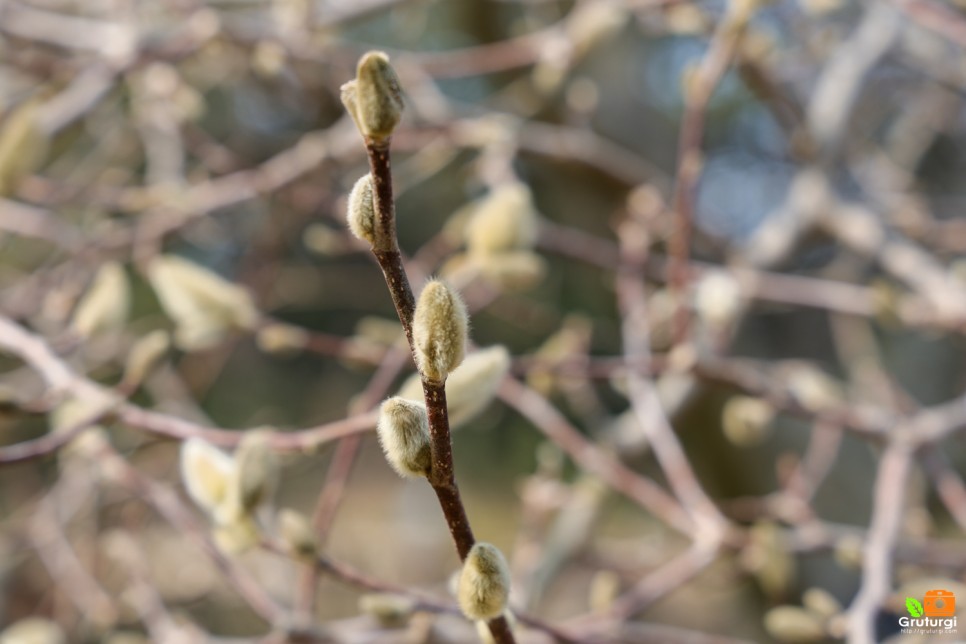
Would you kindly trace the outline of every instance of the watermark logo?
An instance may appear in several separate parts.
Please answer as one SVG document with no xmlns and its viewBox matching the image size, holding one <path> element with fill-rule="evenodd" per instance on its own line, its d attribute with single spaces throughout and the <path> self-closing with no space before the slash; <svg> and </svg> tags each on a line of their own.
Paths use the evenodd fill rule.
<svg viewBox="0 0 966 644">
<path fill-rule="evenodd" d="M 903 616 L 898 620 L 902 630 L 902 634 L 951 634 L 957 632 L 956 601 L 954 593 L 947 590 L 938 589 L 927 591 L 922 601 L 912 597 L 906 597 L 906 608 L 910 617 Z"/>
</svg>

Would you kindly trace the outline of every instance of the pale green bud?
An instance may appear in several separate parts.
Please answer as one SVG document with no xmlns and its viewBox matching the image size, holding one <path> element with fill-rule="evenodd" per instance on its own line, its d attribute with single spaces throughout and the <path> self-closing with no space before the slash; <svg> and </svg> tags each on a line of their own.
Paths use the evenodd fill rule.
<svg viewBox="0 0 966 644">
<path fill-rule="evenodd" d="M 824 589 L 817 587 L 811 587 L 805 591 L 802 597 L 802 603 L 804 607 L 817 616 L 824 620 L 829 620 L 843 612 L 843 607 L 836 597 Z"/>
<path fill-rule="evenodd" d="M 826 635 L 822 620 L 811 613 L 797 606 L 778 606 L 768 611 L 765 616 L 764 623 L 766 631 L 778 641 L 794 643 L 819 642 L 825 640 Z"/>
<path fill-rule="evenodd" d="M 487 195 L 477 202 L 465 231 L 467 249 L 472 255 L 498 253 L 531 247 L 536 239 L 538 220 L 530 189 L 526 184 L 519 182 L 510 182 L 499 185 Z"/>
<path fill-rule="evenodd" d="M 82 337 L 89 337 L 95 333 L 120 329 L 127 319 L 130 302 L 130 290 L 128 280 L 124 270 L 118 262 L 110 262 L 101 266 L 87 291 L 76 306 L 71 323 L 72 330 Z"/>
<path fill-rule="evenodd" d="M 399 81 L 386 53 L 374 51 L 366 54 L 360 59 L 357 69 L 357 77 L 342 86 L 342 100 L 347 110 L 366 139 L 376 143 L 382 143 L 390 137 L 400 120 L 404 106 Z"/>
<path fill-rule="evenodd" d="M 474 620 L 490 620 L 500 616 L 507 609 L 511 582 L 510 577 L 509 566 L 501 551 L 493 545 L 478 541 L 472 548 L 463 565 L 457 585 L 457 599 L 461 610 L 467 618 Z"/>
<path fill-rule="evenodd" d="M 200 438 L 194 437 L 185 441 L 181 447 L 180 463 L 181 477 L 189 495 L 195 503 L 209 514 L 213 514 L 223 502 L 227 494 L 228 484 L 233 468 L 233 460 L 229 455 Z"/>
<path fill-rule="evenodd" d="M 431 467 L 431 450 L 427 411 L 421 403 L 397 397 L 385 400 L 381 405 L 377 428 L 379 440 L 388 462 L 401 477 L 413 477 L 426 476 Z"/>
<path fill-rule="evenodd" d="M 382 627 L 389 628 L 399 628 L 406 625 L 415 610 L 415 603 L 413 599 L 400 595 L 388 593 L 363 594 L 359 599 L 359 611 L 371 616 L 377 620 Z"/>
<path fill-rule="evenodd" d="M 722 412 L 722 429 L 729 441 L 738 446 L 751 446 L 759 443 L 765 438 L 770 424 L 775 414 L 775 410 L 767 401 L 757 398 L 746 396 L 733 396 L 725 405 Z"/>
<path fill-rule="evenodd" d="M 306 347 L 309 341 L 309 335 L 305 330 L 295 326 L 282 323 L 271 323 L 259 329 L 256 338 L 257 345 L 262 351 L 272 354 L 288 354 L 297 353 Z"/>
<path fill-rule="evenodd" d="M 67 640 L 61 628 L 54 622 L 46 618 L 34 617 L 28 617 L 12 624 L 0 634 L 0 644 L 64 644 Z"/>
<path fill-rule="evenodd" d="M 413 318 L 413 339 L 417 365 L 421 373 L 429 380 L 435 382 L 443 382 L 451 371 L 460 365 L 464 356 L 468 330 L 468 315 L 464 304 L 457 294 L 442 282 L 433 280 L 424 287 L 416 306 Z"/>
<path fill-rule="evenodd" d="M 252 514 L 257 507 L 270 498 L 274 491 L 278 475 L 278 462 L 266 433 L 258 430 L 247 432 L 234 454 L 232 472 L 228 482 L 227 494 L 216 512 L 216 520 L 224 524 L 230 523 L 238 517 Z"/>
<path fill-rule="evenodd" d="M 496 345 L 475 352 L 467 356 L 459 367 L 453 371 L 447 379 L 445 387 L 450 428 L 455 429 L 473 419 L 491 403 L 510 366 L 510 354 L 504 346 Z M 419 400 L 422 396 L 422 388 L 419 374 L 415 374 L 403 384 L 398 393 L 400 397 L 412 400 Z"/>
<path fill-rule="evenodd" d="M 218 343 L 232 329 L 251 329 L 257 321 L 258 313 L 250 294 L 243 288 L 232 283 L 198 264 L 176 256 L 161 256 L 152 260 L 148 268 L 148 277 L 157 294 L 163 309 L 174 320 L 176 327 L 175 339 L 179 347 L 188 350 L 208 348 Z"/>
<path fill-rule="evenodd" d="M 22 178 L 37 169 L 43 161 L 50 144 L 50 134 L 42 129 L 39 118 L 42 104 L 38 96 L 25 101 L 0 118 L 0 196 L 9 195 L 14 191 Z"/>
<path fill-rule="evenodd" d="M 168 333 L 162 330 L 155 330 L 138 339 L 129 352 L 125 365 L 124 375 L 122 381 L 129 386 L 135 386 L 141 383 L 150 374 L 167 352 L 170 346 L 170 341 Z"/>
<path fill-rule="evenodd" d="M 286 508 L 280 511 L 278 517 L 278 527 L 280 536 L 289 551 L 295 556 L 304 560 L 314 560 L 318 550 L 318 541 L 309 521 L 304 515 L 294 510 Z"/>
<path fill-rule="evenodd" d="M 370 174 L 366 174 L 355 183 L 350 193 L 347 204 L 347 222 L 350 230 L 354 236 L 371 244 L 375 244 L 375 215 L 372 178 Z"/>
<path fill-rule="evenodd" d="M 254 518 L 249 515 L 241 515 L 231 522 L 219 525 L 214 530 L 213 535 L 215 542 L 221 549 L 230 554 L 238 554 L 251 549 L 261 541 L 261 531 Z"/>
</svg>

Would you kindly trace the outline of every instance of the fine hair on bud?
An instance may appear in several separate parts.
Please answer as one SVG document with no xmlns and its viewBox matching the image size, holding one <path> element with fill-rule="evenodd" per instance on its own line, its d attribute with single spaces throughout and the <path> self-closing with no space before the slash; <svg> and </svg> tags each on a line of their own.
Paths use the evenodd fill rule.
<svg viewBox="0 0 966 644">
<path fill-rule="evenodd" d="M 484 255 L 531 248 L 537 236 L 538 218 L 529 187 L 525 183 L 513 181 L 499 185 L 477 202 L 465 231 L 466 244 L 471 255 Z"/>
<path fill-rule="evenodd" d="M 359 61 L 356 78 L 342 86 L 342 101 L 364 137 L 376 143 L 381 143 L 388 139 L 399 122 L 404 107 L 399 81 L 386 53 L 373 51 L 364 55 Z"/>
<path fill-rule="evenodd" d="M 418 402 L 398 397 L 388 399 L 381 404 L 377 428 L 379 440 L 388 462 L 401 477 L 413 477 L 426 476 L 430 469 L 432 461 L 427 411 L 424 405 Z"/>
<path fill-rule="evenodd" d="M 424 288 L 417 303 L 413 318 L 413 340 L 418 368 L 425 378 L 434 382 L 443 382 L 451 371 L 460 365 L 464 357 L 468 326 L 468 317 L 465 305 L 457 294 L 441 281 L 431 280 Z"/>
<path fill-rule="evenodd" d="M 355 183 L 348 198 L 347 209 L 347 222 L 350 230 L 354 236 L 375 245 L 375 216 L 372 178 L 370 174 L 366 174 Z"/>
<path fill-rule="evenodd" d="M 507 609 L 510 587 L 510 574 L 507 562 L 500 550 L 489 543 L 477 542 L 472 548 L 466 558 L 459 577 L 457 588 L 457 598 L 460 609 L 467 618 L 474 620 L 490 620 L 500 616 Z"/>
<path fill-rule="evenodd" d="M 224 501 L 234 464 L 231 456 L 200 438 L 192 437 L 182 444 L 180 455 L 181 476 L 189 495 L 195 503 L 209 514 L 213 514 Z"/>
</svg>

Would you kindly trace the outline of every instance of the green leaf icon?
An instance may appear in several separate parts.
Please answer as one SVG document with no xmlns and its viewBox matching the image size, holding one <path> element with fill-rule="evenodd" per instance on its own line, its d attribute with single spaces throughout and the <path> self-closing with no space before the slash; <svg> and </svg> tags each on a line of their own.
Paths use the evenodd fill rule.
<svg viewBox="0 0 966 644">
<path fill-rule="evenodd" d="M 906 597 L 906 606 L 909 613 L 913 618 L 919 618 L 923 613 L 923 607 L 921 603 L 916 599 L 911 597 Z"/>
</svg>

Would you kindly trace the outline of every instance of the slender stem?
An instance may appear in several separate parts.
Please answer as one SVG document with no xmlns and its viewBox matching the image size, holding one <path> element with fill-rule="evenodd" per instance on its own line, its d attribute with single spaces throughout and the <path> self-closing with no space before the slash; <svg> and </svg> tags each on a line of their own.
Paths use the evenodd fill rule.
<svg viewBox="0 0 966 644">
<path fill-rule="evenodd" d="M 372 251 L 384 274 L 394 305 L 412 351 L 414 347 L 412 331 L 412 321 L 415 308 L 415 298 L 406 273 L 397 241 L 390 157 L 388 142 L 380 144 L 367 140 L 366 145 L 373 185 L 374 208 L 376 217 L 375 236 Z M 461 560 L 465 559 L 476 542 L 455 479 L 444 382 L 434 382 L 422 377 L 422 381 L 431 438 L 432 465 L 427 479 L 436 494 Z M 500 617 L 487 623 L 496 644 L 515 644 L 515 639 L 506 618 Z"/>
</svg>

